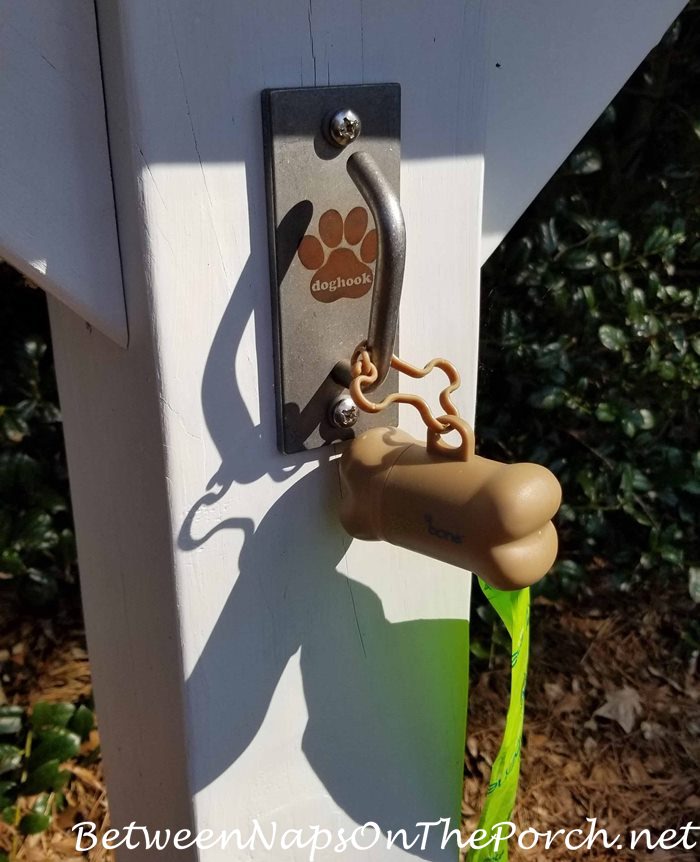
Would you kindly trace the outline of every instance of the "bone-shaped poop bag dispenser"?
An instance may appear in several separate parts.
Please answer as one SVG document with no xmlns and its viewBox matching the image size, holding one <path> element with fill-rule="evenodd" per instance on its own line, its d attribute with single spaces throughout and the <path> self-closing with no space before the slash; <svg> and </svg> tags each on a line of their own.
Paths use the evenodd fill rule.
<svg viewBox="0 0 700 862">
<path fill-rule="evenodd" d="M 348 159 L 347 170 L 372 211 L 377 231 L 377 261 L 367 339 L 357 348 L 349 365 L 341 361 L 334 370 L 334 377 L 348 387 L 353 403 L 364 412 L 377 413 L 393 402 L 410 403 L 418 409 L 428 428 L 427 445 L 394 428 L 373 428 L 350 442 L 340 461 L 342 492 L 340 515 L 343 526 L 354 537 L 369 540 L 383 540 L 477 573 L 482 579 L 497 589 L 510 590 L 526 587 L 542 578 L 553 564 L 557 551 L 557 535 L 551 520 L 561 503 L 561 489 L 555 477 L 544 467 L 530 463 L 506 465 L 475 455 L 473 430 L 458 415 L 449 395 L 459 386 L 459 376 L 453 365 L 442 358 L 431 361 L 421 371 L 393 355 L 405 260 L 405 229 L 399 201 L 369 153 L 357 152 Z M 450 384 L 441 394 L 440 402 L 447 415 L 436 420 L 421 397 L 393 393 L 377 404 L 365 397 L 385 380 L 390 366 L 418 379 L 438 366 L 447 373 Z M 463 441 L 456 449 L 445 444 L 440 436 L 451 428 L 458 431 Z"/>
<path fill-rule="evenodd" d="M 339 462 L 342 491 L 340 519 L 347 532 L 355 538 L 385 541 L 471 571 L 499 590 L 513 590 L 529 586 L 543 577 L 554 563 L 558 546 L 556 530 L 551 520 L 561 503 L 561 487 L 551 471 L 532 463 L 503 464 L 474 454 L 474 432 L 464 420 L 449 416 L 451 426 L 459 432 L 463 441 L 457 449 L 446 445 L 437 433 L 428 430 L 427 445 L 396 428 L 373 428 L 351 442 Z"/>
</svg>

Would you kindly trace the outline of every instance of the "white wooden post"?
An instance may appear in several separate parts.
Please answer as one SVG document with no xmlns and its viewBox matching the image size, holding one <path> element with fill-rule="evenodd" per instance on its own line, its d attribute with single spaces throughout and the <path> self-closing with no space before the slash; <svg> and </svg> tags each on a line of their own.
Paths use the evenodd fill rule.
<svg viewBox="0 0 700 862">
<path fill-rule="evenodd" d="M 98 3 L 100 36 L 130 333 L 129 351 L 121 351 L 60 304 L 51 307 L 79 543 L 88 636 L 114 821 L 250 831 L 252 819 L 284 829 L 318 824 L 333 829 L 375 821 L 384 831 L 459 814 L 466 702 L 468 575 L 384 544 L 350 543 L 334 515 L 339 483 L 331 451 L 284 457 L 276 450 L 260 94 L 263 87 L 399 80 L 403 90 L 402 199 L 409 241 L 401 326 L 402 353 L 419 363 L 446 352 L 465 373 L 460 407 L 472 415 L 476 369 L 483 107 L 480 85 L 481 5 L 454 1 L 437 4 L 349 3 Z M 378 860 L 402 853 L 378 848 L 366 857 Z M 455 853 L 432 846 L 427 858 L 451 858 Z M 211 850 L 206 858 L 232 858 L 231 851 Z M 421 435 L 420 426 L 409 413 L 404 423 Z M 278 848 L 254 857 L 279 859 Z"/>
<path fill-rule="evenodd" d="M 476 370 L 482 186 L 486 155 L 490 244 L 496 242 L 683 4 L 674 0 L 621 0 L 614 6 L 598 0 L 585 36 L 595 42 L 622 8 L 635 17 L 622 56 L 608 71 L 593 50 L 575 52 L 579 75 L 562 74 L 582 37 L 574 0 L 529 2 L 527 16 L 499 3 L 456 0 L 344 0 L 213 0 L 98 0 L 99 33 L 129 330 L 129 350 L 118 347 L 119 329 L 86 327 L 69 273 L 56 284 L 47 278 L 57 368 L 66 435 L 88 637 L 114 824 L 250 832 L 256 819 L 264 831 L 319 826 L 334 830 L 372 821 L 385 831 L 459 815 L 464 736 L 469 582 L 467 574 L 385 545 L 348 541 L 335 516 L 338 488 L 335 453 L 327 450 L 282 457 L 276 449 L 260 101 L 263 87 L 394 81 L 402 83 L 402 205 L 407 223 L 408 258 L 401 318 L 401 354 L 415 362 L 447 354 L 464 372 L 460 408 L 472 418 Z M 531 92 L 541 85 L 543 48 L 548 46 L 547 92 L 566 115 L 553 127 L 534 177 L 512 170 L 523 150 L 534 150 L 545 110 Z M 280 859 L 280 845 L 269 851 L 179 851 L 181 859 Z M 32 267 L 17 235 L 2 243 L 24 272 Z M 432 843 L 411 853 L 427 859 L 453 859 L 455 850 Z M 370 861 L 411 855 L 379 844 L 363 856 Z M 524 109 L 510 115 L 503 104 L 541 106 L 530 121 Z M 574 84 L 589 116 L 571 109 Z M 402 414 L 403 426 L 421 435 L 420 421 Z M 593 62 L 599 75 L 579 74 Z M 330 848 L 315 858 L 339 858 Z M 127 858 L 147 858 L 142 847 Z M 299 849 L 289 859 L 309 858 Z"/>
</svg>

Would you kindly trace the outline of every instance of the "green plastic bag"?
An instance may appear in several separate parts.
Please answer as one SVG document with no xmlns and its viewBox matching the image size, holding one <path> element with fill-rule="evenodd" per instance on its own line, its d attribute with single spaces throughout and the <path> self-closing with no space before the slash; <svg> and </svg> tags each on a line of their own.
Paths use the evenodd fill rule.
<svg viewBox="0 0 700 862">
<path fill-rule="evenodd" d="M 498 825 L 510 822 L 515 803 L 520 769 L 525 696 L 530 640 L 530 589 L 511 592 L 497 591 L 480 580 L 481 589 L 508 631 L 512 642 L 510 698 L 504 734 L 498 754 L 493 764 L 484 807 L 478 828 L 486 831 L 486 837 L 473 843 L 480 847 L 471 849 L 468 856 L 468 862 L 504 862 L 508 859 L 507 836 L 510 830 L 504 825 L 499 830 Z"/>
</svg>

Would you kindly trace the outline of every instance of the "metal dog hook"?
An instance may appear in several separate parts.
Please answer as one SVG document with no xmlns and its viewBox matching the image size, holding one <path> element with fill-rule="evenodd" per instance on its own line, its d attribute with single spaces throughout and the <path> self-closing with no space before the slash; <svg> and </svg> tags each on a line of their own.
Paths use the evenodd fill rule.
<svg viewBox="0 0 700 862">
<path fill-rule="evenodd" d="M 378 249 L 366 347 L 378 372 L 377 380 L 365 388 L 365 392 L 371 392 L 383 383 L 390 369 L 397 330 L 405 264 L 406 245 L 405 224 L 398 197 L 370 154 L 366 152 L 357 152 L 347 160 L 346 169 L 371 211 L 376 227 Z M 346 359 L 338 363 L 333 370 L 334 379 L 348 388 L 352 380 L 351 363 Z"/>
<path fill-rule="evenodd" d="M 348 394 L 352 381 L 351 358 L 359 344 L 366 348 L 378 375 L 362 389 L 379 401 L 398 388 L 398 374 L 391 362 L 399 341 L 398 322 L 406 250 L 404 220 L 399 202 L 401 113 L 399 84 L 393 83 L 272 89 L 262 93 L 263 136 L 267 189 L 276 409 L 279 448 L 285 453 L 310 450 L 355 437 L 372 427 L 397 424 L 399 408 L 392 402 L 380 417 L 359 410 Z"/>
</svg>

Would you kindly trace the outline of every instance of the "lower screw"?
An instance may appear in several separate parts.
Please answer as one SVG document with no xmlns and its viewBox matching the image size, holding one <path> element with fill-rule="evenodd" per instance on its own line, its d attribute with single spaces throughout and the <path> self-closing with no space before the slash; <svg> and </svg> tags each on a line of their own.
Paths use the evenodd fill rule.
<svg viewBox="0 0 700 862">
<path fill-rule="evenodd" d="M 350 396 L 346 394 L 341 396 L 331 405 L 330 414 L 331 423 L 338 429 L 347 429 L 352 427 L 357 423 L 360 413 L 359 409 Z"/>
</svg>

